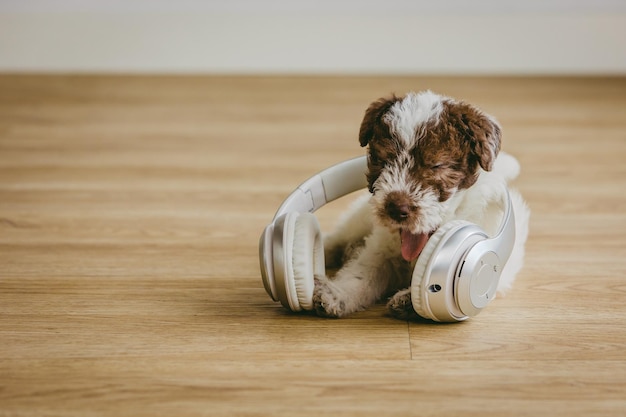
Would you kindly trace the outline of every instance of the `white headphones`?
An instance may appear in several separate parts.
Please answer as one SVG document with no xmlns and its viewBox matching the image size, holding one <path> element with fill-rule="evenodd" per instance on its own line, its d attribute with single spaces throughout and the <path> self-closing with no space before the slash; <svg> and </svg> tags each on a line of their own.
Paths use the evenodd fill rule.
<svg viewBox="0 0 626 417">
<path fill-rule="evenodd" d="M 436 321 L 447 322 L 461 321 L 478 314 L 495 296 L 501 273 L 512 251 L 515 239 L 515 217 L 507 190 L 504 199 L 504 214 L 498 231 L 492 239 L 478 225 L 462 220 L 456 220 L 442 225 L 430 238 L 418 258 L 412 274 L 411 296 L 414 309 L 422 317 Z M 319 223 L 312 213 L 327 203 L 355 191 L 366 187 L 367 157 L 359 157 L 335 165 L 311 177 L 290 194 L 277 211 L 272 221 L 264 230 L 260 238 L 259 251 L 261 273 L 265 289 L 274 301 L 280 301 L 283 306 L 293 311 L 313 310 L 314 274 L 325 274 L 324 251 Z"/>
</svg>

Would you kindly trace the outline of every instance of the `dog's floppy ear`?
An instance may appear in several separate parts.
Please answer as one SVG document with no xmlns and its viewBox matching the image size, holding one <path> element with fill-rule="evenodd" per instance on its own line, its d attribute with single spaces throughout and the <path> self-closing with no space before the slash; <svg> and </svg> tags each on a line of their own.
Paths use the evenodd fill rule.
<svg viewBox="0 0 626 417">
<path fill-rule="evenodd" d="M 469 143 L 471 155 L 485 171 L 490 171 L 500 150 L 501 144 L 501 129 L 497 121 L 477 108 L 464 102 L 456 103 L 455 109 L 450 109 L 451 114 L 454 114 L 458 131 L 462 134 Z"/>
<path fill-rule="evenodd" d="M 481 167 L 486 171 L 490 171 L 493 167 L 496 158 L 499 153 L 501 146 L 501 129 L 497 121 L 491 117 L 481 113 L 480 121 L 476 123 L 472 130 L 474 142 L 473 151 L 478 160 Z"/>
<path fill-rule="evenodd" d="M 382 98 L 370 104 L 370 105 L 366 111 L 360 127 L 359 136 L 359 142 L 362 147 L 366 146 L 373 137 L 376 125 L 380 123 L 382 117 L 397 100 L 396 96 L 392 96 L 392 98 Z"/>
</svg>

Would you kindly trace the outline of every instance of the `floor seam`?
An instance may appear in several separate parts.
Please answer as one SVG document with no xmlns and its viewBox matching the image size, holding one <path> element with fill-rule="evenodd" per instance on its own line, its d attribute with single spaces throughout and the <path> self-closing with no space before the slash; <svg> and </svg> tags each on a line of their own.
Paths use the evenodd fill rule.
<svg viewBox="0 0 626 417">
<path fill-rule="evenodd" d="M 408 340 L 408 344 L 409 350 L 410 360 L 413 360 L 412 348 L 411 339 L 411 330 L 410 321 L 407 321 L 407 328 Z"/>
</svg>

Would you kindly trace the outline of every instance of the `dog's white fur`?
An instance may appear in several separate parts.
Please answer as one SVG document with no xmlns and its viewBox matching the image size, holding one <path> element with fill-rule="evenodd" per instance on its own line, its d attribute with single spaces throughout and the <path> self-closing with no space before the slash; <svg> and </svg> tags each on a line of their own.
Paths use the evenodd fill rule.
<svg viewBox="0 0 626 417">
<path fill-rule="evenodd" d="M 412 146 L 421 136 L 416 130 L 426 122 L 430 120 L 437 120 L 443 109 L 442 104 L 441 96 L 430 91 L 426 91 L 415 94 L 409 94 L 402 100 L 395 103 L 384 117 L 386 123 L 390 126 L 392 134 L 404 141 L 407 147 Z"/>
<path fill-rule="evenodd" d="M 410 303 L 410 293 L 407 289 L 415 262 L 406 262 L 399 256 L 400 246 L 399 225 L 378 214 L 391 191 L 405 192 L 419 209 L 420 221 L 410 226 L 412 233 L 427 233 L 452 220 L 461 219 L 478 224 L 490 235 L 496 234 L 503 214 L 502 200 L 509 182 L 519 175 L 520 167 L 514 157 L 503 152 L 495 159 L 491 172 L 479 168 L 476 182 L 468 188 L 451 190 L 451 197 L 441 202 L 430 188 L 424 187 L 411 176 L 412 157 L 408 151 L 423 135 L 428 121 L 436 123 L 442 112 L 442 103 L 449 99 L 430 92 L 411 94 L 393 104 L 383 118 L 392 134 L 406 145 L 385 168 L 374 182 L 374 195 L 367 194 L 358 199 L 342 217 L 334 232 L 325 238 L 325 256 L 329 264 L 341 256 L 340 268 L 334 277 L 315 276 L 314 304 L 316 311 L 322 316 L 341 317 L 372 305 L 390 291 L 397 291 L 388 304 L 392 314 L 402 318 L 406 317 L 406 312 L 398 311 L 400 304 L 404 310 Z M 511 287 L 515 277 L 523 265 L 524 247 L 528 231 L 529 210 L 521 196 L 516 190 L 509 189 L 516 220 L 516 239 L 513 252 L 503 271 L 497 291 L 502 293 Z M 490 120 L 496 122 L 490 116 L 484 115 Z"/>
</svg>

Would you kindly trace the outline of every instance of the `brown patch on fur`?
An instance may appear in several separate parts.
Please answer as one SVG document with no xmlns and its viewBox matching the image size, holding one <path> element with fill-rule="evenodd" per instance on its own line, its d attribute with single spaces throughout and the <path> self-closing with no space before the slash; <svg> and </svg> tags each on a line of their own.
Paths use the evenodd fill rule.
<svg viewBox="0 0 626 417">
<path fill-rule="evenodd" d="M 425 135 L 419 142 L 418 147 L 413 150 L 413 156 L 422 164 L 417 164 L 426 170 L 419 174 L 424 178 L 423 182 L 439 192 L 440 201 L 445 201 L 449 196 L 451 188 L 465 189 L 474 184 L 477 179 L 479 165 L 486 171 L 491 170 L 496 157 L 500 150 L 501 136 L 501 131 L 498 125 L 476 108 L 466 103 L 446 101 L 442 104 L 444 108 L 437 123 L 430 122 L 425 131 Z"/>
<path fill-rule="evenodd" d="M 444 111 L 441 116 L 442 121 L 454 125 L 459 140 L 468 142 L 471 150 L 471 157 L 475 159 L 485 171 L 491 171 L 494 161 L 500 150 L 501 144 L 501 130 L 498 124 L 491 118 L 475 107 L 462 101 L 460 102 L 444 102 Z"/>
<path fill-rule="evenodd" d="M 394 141 L 391 137 L 389 126 L 381 119 L 398 99 L 395 95 L 390 98 L 382 98 L 372 103 L 366 111 L 360 127 L 359 136 L 359 142 L 362 147 L 369 145 L 368 154 L 368 171 L 367 175 L 369 191 L 373 193 L 373 184 L 384 166 L 385 161 L 391 159 L 397 151 L 397 147 Z"/>
<path fill-rule="evenodd" d="M 359 136 L 360 145 L 364 148 L 374 136 L 380 136 L 381 133 L 386 133 L 389 137 L 389 129 L 387 125 L 381 122 L 382 116 L 387 113 L 393 104 L 399 100 L 395 95 L 390 98 L 381 98 L 370 104 L 366 111 L 360 127 Z"/>
</svg>

